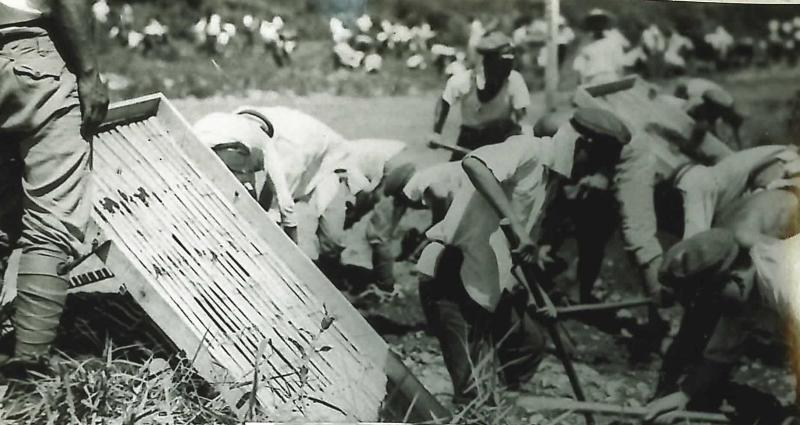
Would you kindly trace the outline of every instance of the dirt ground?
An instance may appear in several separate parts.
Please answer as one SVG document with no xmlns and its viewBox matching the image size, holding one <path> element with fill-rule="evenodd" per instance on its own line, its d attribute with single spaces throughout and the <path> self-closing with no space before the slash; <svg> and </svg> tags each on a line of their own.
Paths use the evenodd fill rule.
<svg viewBox="0 0 800 425">
<path fill-rule="evenodd" d="M 205 99 L 178 99 L 172 101 L 191 123 L 210 111 L 226 111 L 242 105 L 283 105 L 297 108 L 317 117 L 347 137 L 353 139 L 371 137 L 403 140 L 417 153 L 420 163 L 427 164 L 446 160 L 448 153 L 428 150 L 423 143 L 431 127 L 435 94 L 409 97 L 353 98 L 324 95 L 289 97 L 273 93 L 255 92 L 244 98 L 224 97 Z M 643 406 L 651 396 L 660 360 L 656 355 L 645 361 L 631 363 L 623 338 L 606 334 L 579 322 L 567 321 L 565 327 L 580 377 L 583 381 L 589 399 L 629 406 Z M 388 304 L 373 306 L 363 311 L 416 375 L 446 406 L 450 404 L 452 389 L 435 339 L 425 332 L 425 325 L 417 294 L 417 281 L 412 264 L 405 262 L 397 264 L 398 283 L 402 296 Z M 778 141 L 786 103 L 793 94 L 785 88 L 795 79 L 794 74 L 774 74 L 735 79 L 725 83 L 743 103 L 742 109 L 759 118 L 750 120 L 745 129 L 745 140 L 754 145 L 767 140 Z M 601 277 L 608 300 L 639 296 L 636 271 L 626 259 L 617 236 L 609 246 Z M 786 402 L 793 398 L 793 385 L 785 366 L 766 365 L 762 360 L 749 358 L 737 371 L 738 379 L 774 393 Z M 548 355 L 528 389 L 538 395 L 571 396 L 570 385 L 554 355 Z M 369 267 L 368 245 L 363 240 L 363 221 L 349 233 L 345 259 L 352 264 Z M 521 410 L 513 413 L 511 423 L 548 423 L 559 414 L 527 413 Z M 412 213 L 405 217 L 402 228 L 424 228 L 431 221 L 425 213 Z M 568 293 L 573 292 L 574 264 L 559 280 L 560 289 Z M 531 122 L 543 112 L 543 94 L 533 94 L 533 105 L 530 112 Z M 453 111 L 445 131 L 445 140 L 454 140 L 458 113 Z M 301 232 L 301 244 L 308 250 L 311 231 L 308 225 Z M 568 243 L 560 254 L 565 258 L 574 259 L 574 246 Z M 676 308 L 669 311 L 675 332 L 680 311 Z M 573 415 L 560 423 L 582 423 L 581 416 Z M 637 316 L 642 312 L 632 310 L 622 313 Z M 608 417 L 600 423 L 610 423 Z"/>
</svg>

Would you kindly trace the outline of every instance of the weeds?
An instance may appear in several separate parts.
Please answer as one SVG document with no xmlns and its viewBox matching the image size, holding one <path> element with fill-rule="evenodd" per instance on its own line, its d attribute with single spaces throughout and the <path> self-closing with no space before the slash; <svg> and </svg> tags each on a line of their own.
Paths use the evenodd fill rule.
<svg viewBox="0 0 800 425">
<path fill-rule="evenodd" d="M 51 362 L 53 372 L 51 376 L 37 374 L 26 382 L 14 381 L 9 384 L 0 398 L 0 423 L 95 424 L 101 423 L 125 425 L 130 424 L 200 424 L 213 423 L 232 424 L 238 422 L 226 404 L 195 372 L 187 359 L 175 359 L 173 366 L 163 359 L 151 356 L 141 364 L 116 357 L 130 347 L 113 348 L 110 342 L 106 345 L 104 356 L 79 359 L 69 357 L 62 353 Z"/>
</svg>

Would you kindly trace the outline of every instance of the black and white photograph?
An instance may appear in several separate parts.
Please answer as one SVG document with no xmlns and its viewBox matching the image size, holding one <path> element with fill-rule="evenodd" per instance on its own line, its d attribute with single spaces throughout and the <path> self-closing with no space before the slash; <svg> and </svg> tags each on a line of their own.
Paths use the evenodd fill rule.
<svg viewBox="0 0 800 425">
<path fill-rule="evenodd" d="M 0 425 L 379 424 L 557 425 L 800 425 L 800 1 L 759 0 L 728 2 L 659 0 L 0 0 Z"/>
</svg>

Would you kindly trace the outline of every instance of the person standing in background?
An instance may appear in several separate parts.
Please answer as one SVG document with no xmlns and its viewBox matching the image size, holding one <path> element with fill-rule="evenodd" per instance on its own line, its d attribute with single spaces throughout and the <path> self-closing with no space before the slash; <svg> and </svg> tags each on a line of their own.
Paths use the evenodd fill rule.
<svg viewBox="0 0 800 425">
<path fill-rule="evenodd" d="M 522 76 L 518 72 L 513 70 L 514 58 L 513 48 L 510 38 L 499 32 L 494 32 L 481 39 L 477 46 L 477 51 L 482 55 L 482 65 L 471 71 L 454 75 L 449 79 L 436 107 L 433 132 L 429 138 L 429 142 L 440 142 L 443 128 L 452 105 L 460 102 L 462 119 L 457 145 L 470 150 L 486 145 L 499 143 L 511 136 L 522 133 L 520 124 L 526 115 L 530 100 L 530 94 Z M 460 159 L 461 155 L 454 153 L 452 159 Z"/>
</svg>

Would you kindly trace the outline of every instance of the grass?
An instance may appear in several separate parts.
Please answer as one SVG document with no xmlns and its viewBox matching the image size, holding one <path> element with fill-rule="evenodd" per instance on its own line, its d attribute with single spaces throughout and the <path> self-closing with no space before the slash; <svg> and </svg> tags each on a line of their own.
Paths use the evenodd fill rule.
<svg viewBox="0 0 800 425">
<path fill-rule="evenodd" d="M 143 362 L 132 362 L 119 357 L 128 347 L 113 348 L 109 342 L 103 357 L 71 358 L 62 353 L 52 366 L 54 372 L 51 376 L 39 375 L 27 382 L 12 382 L 0 399 L 0 423 L 69 424 L 81 425 L 103 423 L 124 425 L 141 423 L 160 424 L 198 424 L 215 423 L 230 424 L 237 423 L 236 418 L 223 400 L 196 373 L 187 358 L 176 358 L 171 362 L 152 356 Z"/>
</svg>

